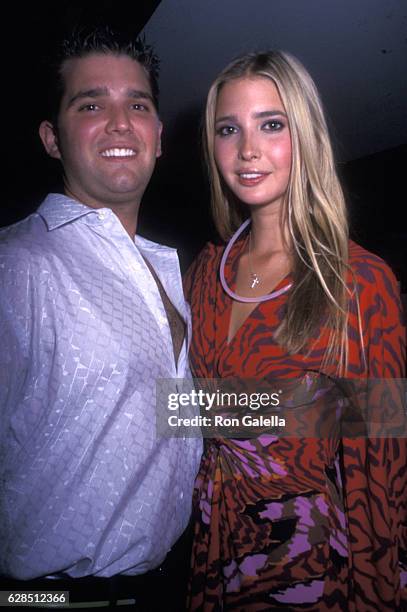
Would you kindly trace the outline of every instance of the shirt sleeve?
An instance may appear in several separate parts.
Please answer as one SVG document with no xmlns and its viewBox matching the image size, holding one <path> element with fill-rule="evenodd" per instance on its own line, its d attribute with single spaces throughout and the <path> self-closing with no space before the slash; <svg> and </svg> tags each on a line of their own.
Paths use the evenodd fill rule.
<svg viewBox="0 0 407 612">
<path fill-rule="evenodd" d="M 0 336 L 1 340 L 0 359 L 0 518 L 0 540 L 2 544 L 2 554 L 0 560 L 0 573 L 7 572 L 9 560 L 9 540 L 12 535 L 15 510 L 8 502 L 6 487 L 7 474 L 19 463 L 19 453 L 24 445 L 24 440 L 30 415 L 18 410 L 18 406 L 24 394 L 24 385 L 28 374 L 30 337 L 32 332 L 30 295 L 29 262 L 20 268 L 15 265 L 15 258 L 0 253 Z"/>
<path fill-rule="evenodd" d="M 3 426 L 1 430 L 3 434 L 6 434 L 5 424 L 7 415 L 11 417 L 23 388 L 29 362 L 32 331 L 32 289 L 30 279 L 30 265 L 28 261 L 19 266 L 13 264 L 13 257 L 0 257 L 0 336 L 2 345 L 0 352 L 0 403 Z"/>
</svg>

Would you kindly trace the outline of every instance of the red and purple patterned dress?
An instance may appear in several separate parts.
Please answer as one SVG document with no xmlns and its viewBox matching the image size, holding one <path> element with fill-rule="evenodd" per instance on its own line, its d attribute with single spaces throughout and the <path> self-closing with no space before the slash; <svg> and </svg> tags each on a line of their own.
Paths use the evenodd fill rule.
<svg viewBox="0 0 407 612">
<path fill-rule="evenodd" d="M 196 483 L 194 502 L 194 539 L 188 609 L 194 612 L 217 612 L 223 610 L 258 612 L 267 610 L 358 612 L 402 610 L 401 585 L 406 576 L 402 570 L 406 547 L 407 465 L 405 438 L 353 439 L 293 438 L 263 435 L 252 439 L 208 439 Z M 224 292 L 219 281 L 219 267 L 223 249 L 209 243 L 188 271 L 185 286 L 193 317 L 191 360 L 194 376 L 202 378 L 301 379 L 311 373 L 334 374 L 320 367 L 329 335 L 323 326 L 309 355 L 289 355 L 272 337 L 283 316 L 288 294 L 257 305 L 228 344 L 227 340 L 232 301 Z M 357 283 L 366 362 L 361 347 L 356 301 L 350 304 L 348 378 L 400 378 L 404 376 L 405 342 L 397 283 L 388 266 L 377 257 L 351 242 L 349 262 Z M 239 240 L 233 247 L 225 271 L 229 286 L 234 287 L 239 252 L 244 242 Z"/>
</svg>

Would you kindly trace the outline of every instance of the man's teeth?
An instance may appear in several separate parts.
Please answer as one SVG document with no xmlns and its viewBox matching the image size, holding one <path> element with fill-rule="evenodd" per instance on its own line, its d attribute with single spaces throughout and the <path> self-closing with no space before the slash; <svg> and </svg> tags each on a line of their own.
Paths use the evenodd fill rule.
<svg viewBox="0 0 407 612">
<path fill-rule="evenodd" d="M 241 173 L 240 176 L 241 178 L 246 179 L 253 179 L 258 178 L 262 176 L 262 173 Z"/>
<path fill-rule="evenodd" d="M 101 155 L 105 157 L 127 157 L 135 155 L 136 153 L 133 149 L 121 148 L 112 148 L 114 149 L 109 149 L 102 152 Z"/>
</svg>

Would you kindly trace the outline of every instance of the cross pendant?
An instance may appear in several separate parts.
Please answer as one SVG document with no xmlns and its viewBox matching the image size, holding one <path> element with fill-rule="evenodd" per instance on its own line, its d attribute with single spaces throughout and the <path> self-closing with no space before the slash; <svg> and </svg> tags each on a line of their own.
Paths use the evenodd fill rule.
<svg viewBox="0 0 407 612">
<path fill-rule="evenodd" d="M 258 285 L 260 282 L 258 277 L 256 273 L 252 273 L 252 277 L 251 288 L 254 289 L 256 285 Z"/>
</svg>

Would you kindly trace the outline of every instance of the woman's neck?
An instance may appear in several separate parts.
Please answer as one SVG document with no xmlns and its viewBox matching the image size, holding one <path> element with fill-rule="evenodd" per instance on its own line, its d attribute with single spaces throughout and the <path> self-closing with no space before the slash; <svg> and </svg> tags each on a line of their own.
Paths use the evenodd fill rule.
<svg viewBox="0 0 407 612">
<path fill-rule="evenodd" d="M 274 253 L 286 253 L 288 257 L 290 253 L 289 243 L 290 245 L 288 228 L 283 226 L 282 214 L 280 208 L 276 208 L 272 210 L 255 209 L 251 211 L 251 218 L 252 222 L 250 227 L 251 235 L 251 246 L 252 252 L 258 256 L 272 255 Z"/>
</svg>

